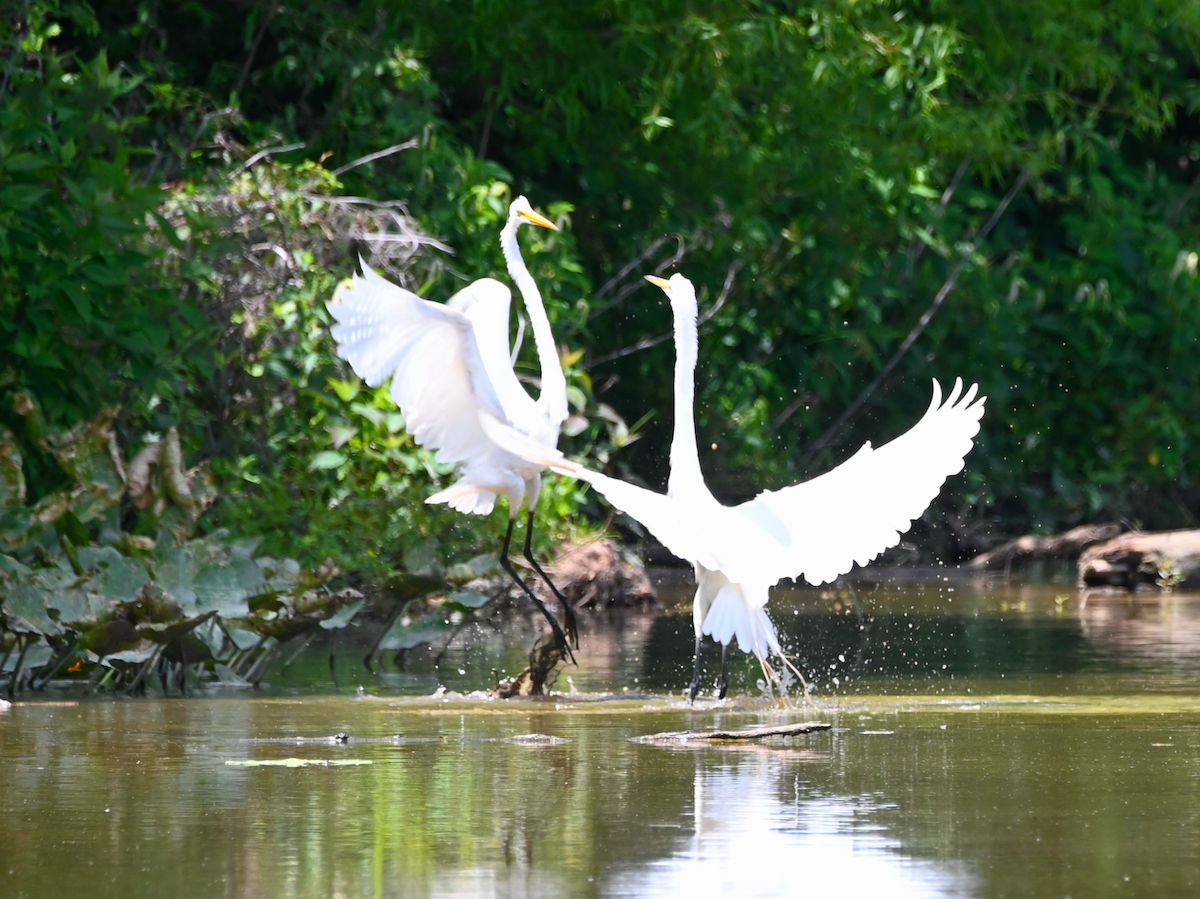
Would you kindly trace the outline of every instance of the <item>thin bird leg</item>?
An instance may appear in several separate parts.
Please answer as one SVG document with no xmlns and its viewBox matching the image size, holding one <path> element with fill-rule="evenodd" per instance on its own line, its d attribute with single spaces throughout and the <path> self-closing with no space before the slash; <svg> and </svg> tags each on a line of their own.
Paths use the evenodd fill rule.
<svg viewBox="0 0 1200 899">
<path fill-rule="evenodd" d="M 787 656 L 780 653 L 780 656 L 783 660 L 785 664 L 799 679 L 803 687 L 805 700 L 813 709 L 817 709 L 818 707 L 812 698 L 809 691 L 809 685 L 801 672 L 790 661 Z"/>
<path fill-rule="evenodd" d="M 564 618 L 563 627 L 566 635 L 574 647 L 578 650 L 578 631 L 577 622 L 572 605 L 559 590 L 539 564 L 532 554 L 531 543 L 534 521 L 534 510 L 529 510 L 527 520 L 527 526 L 523 553 L 524 557 L 547 584 L 562 608 Z"/>
<path fill-rule="evenodd" d="M 723 700 L 726 696 L 728 685 L 727 662 L 728 644 L 722 644 L 721 664 L 719 684 L 718 698 Z"/>
<path fill-rule="evenodd" d="M 765 656 L 757 656 L 764 675 L 764 684 L 766 697 L 769 699 L 774 699 L 774 685 L 779 684 L 782 693 L 786 700 L 786 693 L 782 688 L 782 681 L 779 675 L 766 660 Z"/>
<path fill-rule="evenodd" d="M 702 635 L 698 635 L 695 643 L 694 676 L 689 687 L 688 700 L 689 705 L 693 704 L 700 688 L 701 672 L 701 654 L 703 638 Z"/>
<path fill-rule="evenodd" d="M 509 551 L 516 518 L 510 518 L 510 522 L 505 536 L 499 559 L 501 566 L 535 604 L 550 624 L 557 644 L 564 653 L 571 659 L 572 663 L 576 663 L 569 644 L 560 625 L 526 582 L 516 572 L 509 559 Z"/>
</svg>

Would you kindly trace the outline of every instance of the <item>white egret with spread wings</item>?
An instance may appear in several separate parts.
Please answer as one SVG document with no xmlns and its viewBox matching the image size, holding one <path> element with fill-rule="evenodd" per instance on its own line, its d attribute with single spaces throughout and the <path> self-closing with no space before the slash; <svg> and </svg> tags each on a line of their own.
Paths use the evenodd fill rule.
<svg viewBox="0 0 1200 899">
<path fill-rule="evenodd" d="M 524 196 L 514 199 L 500 240 L 509 273 L 521 292 L 532 327 L 541 370 L 541 390 L 535 402 L 514 374 L 509 344 L 510 289 L 488 277 L 471 283 L 444 304 L 427 301 L 379 276 L 364 264 L 362 274 L 341 282 L 327 308 L 337 323 L 331 329 L 339 354 L 369 386 L 376 387 L 391 377 L 391 396 L 404 414 L 406 427 L 418 444 L 435 450 L 438 462 L 460 464 L 460 476 L 452 485 L 427 498 L 426 503 L 444 503 L 464 513 L 490 514 L 497 496 L 508 496 L 510 516 L 499 563 L 545 615 L 561 648 L 569 655 L 568 642 L 579 643 L 573 609 L 534 558 L 530 544 L 543 467 L 510 453 L 490 440 L 479 425 L 481 409 L 537 443 L 554 446 L 568 411 L 566 383 L 541 295 L 521 256 L 516 230 L 525 222 L 556 230 L 552 222 L 533 210 Z M 508 556 L 514 525 L 523 501 L 528 511 L 524 556 L 560 601 L 565 622 L 561 626 L 525 580 L 514 569 Z"/>
<path fill-rule="evenodd" d="M 961 470 L 979 426 L 984 400 L 973 385 L 964 395 L 960 379 L 944 403 L 940 385 L 934 380 L 932 402 L 922 419 L 906 433 L 876 449 L 868 443 L 841 465 L 814 479 L 776 491 L 766 491 L 738 506 L 721 505 L 707 488 L 700 469 L 694 422 L 694 375 L 698 351 L 696 294 L 691 282 L 678 273 L 669 280 L 647 277 L 666 292 L 672 305 L 677 355 L 674 384 L 675 417 L 668 491 L 663 495 L 590 470 L 527 434 L 519 433 L 485 410 L 480 421 L 494 442 L 535 463 L 588 482 L 611 503 L 646 526 L 672 553 L 693 563 L 698 584 L 693 609 L 697 651 L 688 701 L 693 701 L 700 687 L 700 652 L 703 635 L 723 644 L 720 697 L 726 690 L 725 650 L 734 638 L 742 650 L 756 655 L 769 681 L 776 677 L 766 658 L 774 652 L 790 667 L 765 609 L 770 588 L 783 578 L 804 578 L 813 585 L 829 582 L 894 545 L 936 497 L 945 479 Z"/>
</svg>

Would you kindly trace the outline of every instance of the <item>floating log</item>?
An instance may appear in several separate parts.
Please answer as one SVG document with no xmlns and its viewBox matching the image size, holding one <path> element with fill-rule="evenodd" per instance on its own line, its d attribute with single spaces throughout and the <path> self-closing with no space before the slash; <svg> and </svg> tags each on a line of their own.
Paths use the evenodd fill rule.
<svg viewBox="0 0 1200 899">
<path fill-rule="evenodd" d="M 1087 586 L 1114 586 L 1135 589 L 1141 585 L 1151 585 L 1166 589 L 1183 586 L 1193 587 L 1200 584 L 1200 530 L 1180 530 L 1167 532 L 1127 533 L 1087 549 L 1078 561 L 1078 575 L 1080 583 Z"/>
<path fill-rule="evenodd" d="M 1076 558 L 1089 547 L 1110 540 L 1120 534 L 1123 529 L 1119 523 L 1106 523 L 1080 526 L 1061 534 L 1044 536 L 1028 535 L 1012 540 L 979 555 L 967 562 L 965 567 L 980 570 L 997 570 L 1007 568 L 1013 564 L 1037 558 L 1054 558 L 1065 559 Z"/>
<path fill-rule="evenodd" d="M 702 731 L 666 732 L 632 738 L 632 742 L 647 744 L 671 744 L 704 741 L 736 741 L 740 742 L 771 737 L 787 737 L 807 734 L 816 731 L 830 730 L 832 725 L 826 722 L 809 721 L 784 725 L 729 731 Z"/>
</svg>

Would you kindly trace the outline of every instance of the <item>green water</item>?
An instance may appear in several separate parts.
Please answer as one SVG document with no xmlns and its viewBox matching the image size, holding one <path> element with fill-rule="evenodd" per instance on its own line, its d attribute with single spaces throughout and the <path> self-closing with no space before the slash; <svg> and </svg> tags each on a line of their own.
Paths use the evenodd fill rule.
<svg viewBox="0 0 1200 899">
<path fill-rule="evenodd" d="M 334 687 L 322 647 L 273 677 L 270 695 L 206 692 L 195 698 L 85 699 L 76 705 L 25 704 L 0 713 L 0 897 L 606 896 L 1157 897 L 1200 896 L 1200 595 L 1084 596 L 1063 588 L 927 585 L 862 589 L 862 626 L 845 596 L 798 593 L 772 601 L 776 618 L 818 682 L 818 712 L 761 697 L 751 665 L 737 666 L 734 697 L 687 707 L 679 697 L 690 673 L 690 618 L 687 614 L 591 619 L 579 661 L 549 698 L 501 702 L 464 694 L 521 659 L 522 627 L 510 637 L 467 635 L 443 654 L 409 654 L 403 670 L 368 676 L 347 652 Z M 632 743 L 632 737 L 664 731 L 748 726 L 808 719 L 829 721 L 834 729 L 789 741 L 685 749 Z M 240 766 L 226 763 L 292 759 L 371 763 L 321 767 Z M 510 742 L 529 733 L 558 737 L 553 744 Z M 349 744 L 317 739 L 349 733 Z"/>
</svg>

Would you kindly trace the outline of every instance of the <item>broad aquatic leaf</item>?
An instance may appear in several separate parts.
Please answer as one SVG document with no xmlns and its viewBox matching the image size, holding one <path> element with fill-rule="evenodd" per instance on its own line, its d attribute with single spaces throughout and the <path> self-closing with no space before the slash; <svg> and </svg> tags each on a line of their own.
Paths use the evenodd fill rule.
<svg viewBox="0 0 1200 899">
<path fill-rule="evenodd" d="M 230 558 L 235 561 L 242 560 L 252 560 L 255 552 L 264 539 L 264 536 L 252 536 L 233 541 L 229 546 L 230 554 Z"/>
<path fill-rule="evenodd" d="M 154 567 L 155 582 L 163 591 L 171 596 L 179 603 L 185 614 L 189 614 L 195 606 L 197 598 L 193 586 L 199 566 L 194 554 L 189 547 L 170 547 L 160 556 Z"/>
<path fill-rule="evenodd" d="M 292 559 L 286 559 L 278 560 L 264 556 L 255 560 L 262 571 L 267 584 L 271 589 L 281 591 L 288 590 L 299 581 L 302 571 L 299 563 Z"/>
<path fill-rule="evenodd" d="M 48 643 L 39 642 L 30 647 L 26 653 L 23 663 L 23 670 L 35 669 L 47 665 L 54 656 L 54 649 Z M 12 652 L 0 670 L 6 673 L 14 670 L 20 653 Z"/>
<path fill-rule="evenodd" d="M 462 590 L 451 594 L 447 600 L 447 604 L 457 606 L 465 610 L 472 610 L 477 609 L 489 602 L 491 598 L 484 594 L 474 590 Z"/>
<path fill-rule="evenodd" d="M 109 605 L 102 598 L 90 596 L 83 590 L 74 587 L 56 590 L 51 594 L 50 604 L 58 614 L 58 620 L 76 629 L 94 624 L 97 615 Z"/>
<path fill-rule="evenodd" d="M 406 625 L 399 622 L 391 628 L 379 644 L 381 649 L 386 650 L 410 649 L 437 639 L 450 627 L 443 614 L 431 613 L 413 620 Z"/>
<path fill-rule="evenodd" d="M 351 620 L 363 606 L 365 602 L 365 597 L 345 606 L 334 615 L 327 619 L 319 622 L 321 628 L 328 630 L 339 629 L 343 628 L 349 624 Z"/>
<path fill-rule="evenodd" d="M 129 664 L 139 664 L 145 662 L 155 650 L 153 644 L 142 648 L 124 650 L 106 655 L 100 663 L 111 668 L 113 662 Z"/>
<path fill-rule="evenodd" d="M 239 650 L 243 650 L 251 648 L 259 643 L 261 639 L 259 635 L 249 630 L 238 628 L 226 627 L 225 632 Z"/>
<path fill-rule="evenodd" d="M 223 565 L 207 565 L 198 572 L 193 583 L 193 589 L 196 595 L 196 609 L 200 612 L 215 610 L 222 618 L 241 618 L 249 614 L 250 608 L 247 599 L 261 592 L 266 586 L 262 571 L 256 563 L 242 559 Z"/>
<path fill-rule="evenodd" d="M 31 584 L 23 584 L 12 590 L 3 600 L 3 611 L 9 616 L 17 616 L 33 628 L 33 632 L 45 635 L 58 635 L 63 633 L 63 627 L 49 616 L 50 592 Z M 24 629 L 16 626 L 10 619 L 8 628 L 15 631 Z"/>
<path fill-rule="evenodd" d="M 88 591 L 97 594 L 107 600 L 119 602 L 131 602 L 136 599 L 138 590 L 151 579 L 145 564 L 141 561 L 125 557 L 111 547 L 104 547 L 96 552 L 85 554 L 81 549 L 80 562 L 87 568 L 94 568 L 96 571 L 83 586 Z"/>
</svg>

